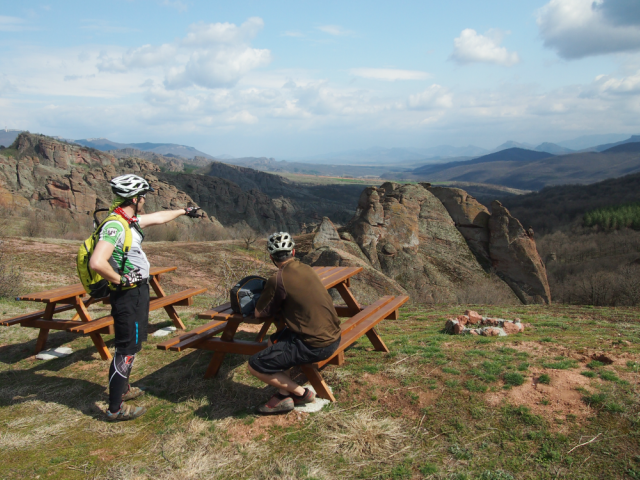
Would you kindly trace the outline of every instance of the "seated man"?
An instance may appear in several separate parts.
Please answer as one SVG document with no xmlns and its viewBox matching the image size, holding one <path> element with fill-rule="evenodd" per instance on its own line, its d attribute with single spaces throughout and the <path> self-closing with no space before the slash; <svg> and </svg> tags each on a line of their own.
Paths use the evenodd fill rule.
<svg viewBox="0 0 640 480">
<path fill-rule="evenodd" d="M 303 388 L 293 381 L 285 372 L 295 366 L 321 361 L 331 356 L 339 346 L 341 337 L 340 322 L 333 305 L 333 300 L 312 268 L 296 260 L 293 240 L 288 233 L 281 232 L 270 235 L 267 244 L 267 249 L 273 262 L 278 268 L 278 272 L 268 279 L 264 290 L 256 306 L 255 313 L 256 318 L 278 315 L 283 318 L 286 326 L 282 331 L 271 335 L 266 349 L 249 358 L 249 372 L 262 381 L 280 390 L 264 405 L 257 408 L 262 413 L 268 414 L 289 412 L 296 405 L 315 402 L 315 394 L 307 388 Z"/>
</svg>

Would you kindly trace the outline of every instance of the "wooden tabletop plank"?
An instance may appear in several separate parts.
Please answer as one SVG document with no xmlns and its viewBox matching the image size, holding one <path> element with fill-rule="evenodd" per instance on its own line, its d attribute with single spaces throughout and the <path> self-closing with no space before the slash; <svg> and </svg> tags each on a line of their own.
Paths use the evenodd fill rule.
<svg viewBox="0 0 640 480">
<path fill-rule="evenodd" d="M 177 270 L 177 266 L 171 266 L 169 267 L 154 267 L 150 269 L 150 276 L 154 276 Z"/>
<path fill-rule="evenodd" d="M 60 287 L 45 291 L 36 292 L 17 297 L 18 300 L 25 301 L 33 301 L 46 303 L 59 302 L 78 296 L 82 296 L 86 295 L 83 285 L 80 283 L 79 283 L 68 286 Z M 157 267 L 151 268 L 150 275 L 154 276 L 170 272 L 176 270 L 176 265 L 171 267 Z"/>
<path fill-rule="evenodd" d="M 341 267 L 337 266 L 339 267 L 332 267 L 319 273 L 318 276 L 322 279 L 324 279 L 328 277 L 336 274 L 342 271 L 348 270 L 346 269 L 350 267 Z"/>
<path fill-rule="evenodd" d="M 326 289 L 331 288 L 336 285 L 343 282 L 349 278 L 355 275 L 363 270 L 363 267 L 346 267 L 346 269 L 337 271 L 321 280 Z"/>
<path fill-rule="evenodd" d="M 312 267 L 313 269 L 319 276 L 324 272 L 330 269 L 335 268 L 333 267 Z"/>
</svg>

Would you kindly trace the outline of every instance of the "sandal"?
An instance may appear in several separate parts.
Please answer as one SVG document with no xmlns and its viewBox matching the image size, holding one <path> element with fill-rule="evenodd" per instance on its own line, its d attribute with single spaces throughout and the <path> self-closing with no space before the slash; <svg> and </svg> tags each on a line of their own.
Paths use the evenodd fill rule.
<svg viewBox="0 0 640 480">
<path fill-rule="evenodd" d="M 306 387 L 304 394 L 299 396 L 294 394 L 291 395 L 295 406 L 297 406 L 315 402 L 316 395 L 313 391 Z"/>
<path fill-rule="evenodd" d="M 269 401 L 265 404 L 258 407 L 258 411 L 263 414 L 272 414 L 285 413 L 294 410 L 294 400 L 289 396 L 284 396 L 278 393 L 273 395 Z"/>
</svg>

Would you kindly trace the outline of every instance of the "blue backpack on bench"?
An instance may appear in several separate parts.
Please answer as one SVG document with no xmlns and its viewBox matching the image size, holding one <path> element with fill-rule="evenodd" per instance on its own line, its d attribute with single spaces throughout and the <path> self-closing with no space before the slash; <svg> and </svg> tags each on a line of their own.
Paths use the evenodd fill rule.
<svg viewBox="0 0 640 480">
<path fill-rule="evenodd" d="M 253 314 L 258 300 L 259 299 L 266 284 L 266 279 L 259 276 L 247 276 L 239 281 L 230 291 L 230 301 L 232 310 L 236 313 L 241 313 L 245 317 Z"/>
</svg>

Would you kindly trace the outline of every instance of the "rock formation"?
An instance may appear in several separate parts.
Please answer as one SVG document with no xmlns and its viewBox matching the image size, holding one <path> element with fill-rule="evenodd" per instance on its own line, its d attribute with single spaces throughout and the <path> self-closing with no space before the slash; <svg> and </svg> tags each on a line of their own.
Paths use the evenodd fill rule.
<svg viewBox="0 0 640 480">
<path fill-rule="evenodd" d="M 389 280 L 407 290 L 415 301 L 453 302 L 460 290 L 468 287 L 494 289 L 502 294 L 515 295 L 524 303 L 549 303 L 550 297 L 545 271 L 532 239 L 524 231 L 518 221 L 503 208 L 497 206 L 492 214 L 464 191 L 424 185 L 404 185 L 388 182 L 379 187 L 368 187 L 362 192 L 355 215 L 346 226 L 337 231 L 329 219 L 325 219 L 304 254 L 303 262 L 313 265 L 366 265 L 383 274 Z M 490 282 L 489 275 L 494 270 L 503 281 Z"/>
<path fill-rule="evenodd" d="M 490 268 L 491 264 L 489 253 L 489 234 L 488 225 L 490 214 L 486 207 L 481 204 L 465 191 L 458 188 L 433 187 L 428 184 L 429 191 L 440 200 L 455 223 L 456 228 L 460 231 L 472 251 L 484 269 Z"/>
<path fill-rule="evenodd" d="M 493 265 L 497 272 L 510 286 L 523 303 L 550 303 L 551 297 L 545 267 L 537 251 L 533 237 L 528 235 L 521 224 L 498 200 L 492 202 L 492 214 L 489 222 L 490 240 L 489 251 Z"/>
<path fill-rule="evenodd" d="M 485 270 L 492 269 L 508 284 L 523 303 L 550 303 L 551 299 L 545 267 L 537 251 L 533 235 L 527 232 L 500 202 L 493 201 L 491 215 L 487 209 L 464 191 L 457 188 L 429 187 L 429 191 L 439 198 L 455 222 L 458 229 L 464 237 L 478 260 Z"/>
<path fill-rule="evenodd" d="M 158 179 L 160 169 L 157 165 L 146 160 L 130 158 L 119 160 L 107 153 L 92 149 L 64 143 L 45 136 L 21 133 L 14 144 L 17 151 L 15 156 L 0 155 L 0 206 L 7 208 L 36 208 L 41 210 L 62 209 L 68 210 L 72 215 L 86 215 L 98 208 L 108 207 L 113 197 L 108 182 L 113 177 L 123 173 L 137 173 L 146 177 L 156 191 L 147 196 L 146 209 L 150 211 L 194 205 L 194 201 L 185 193 L 169 183 Z M 212 222 L 222 228 L 216 218 L 208 218 Z"/>
</svg>

